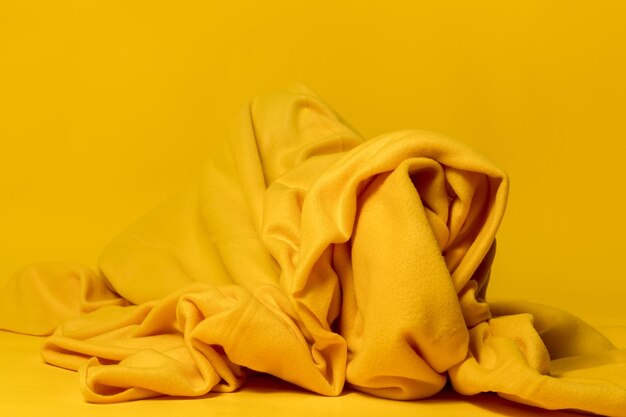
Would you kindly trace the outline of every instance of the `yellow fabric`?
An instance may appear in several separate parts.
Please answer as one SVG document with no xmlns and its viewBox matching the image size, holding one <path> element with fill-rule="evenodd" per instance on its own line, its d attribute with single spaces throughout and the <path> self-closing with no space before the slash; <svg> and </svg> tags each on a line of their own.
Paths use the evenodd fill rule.
<svg viewBox="0 0 626 417">
<path fill-rule="evenodd" d="M 43 358 L 51 364 L 79 371 L 82 393 L 91 402 L 116 402 L 162 395 L 197 396 L 213 391 L 237 390 L 252 371 L 268 373 L 320 394 L 339 395 L 346 383 L 361 391 L 397 400 L 431 397 L 442 389 L 448 376 L 456 390 L 467 395 L 492 390 L 509 399 L 550 409 L 570 408 L 614 416 L 626 416 L 626 351 L 617 349 L 592 328 L 567 314 L 541 306 L 519 303 L 487 304 L 485 293 L 495 249 L 495 235 L 504 212 L 508 183 L 505 174 L 467 147 L 448 138 L 424 132 L 400 131 L 365 141 L 304 86 L 295 88 L 255 99 L 243 110 L 230 137 L 216 148 L 200 182 L 136 223 L 105 247 L 97 273 L 77 264 L 35 266 L 19 272 L 0 296 L 0 327 L 19 332 L 45 335 L 60 323 L 43 348 Z"/>
<path fill-rule="evenodd" d="M 430 416 L 437 417 L 464 416 L 469 417 L 503 416 L 510 417 L 563 417 L 580 417 L 580 413 L 560 412 L 556 413 L 522 405 L 488 393 L 466 396 L 454 392 L 451 387 L 446 387 L 438 394 L 425 400 L 411 401 L 391 401 L 362 393 L 348 388 L 338 397 L 320 396 L 267 375 L 258 375 L 248 378 L 244 386 L 235 392 L 226 394 L 210 393 L 203 397 L 169 397 L 104 405 L 84 402 L 76 385 L 76 373 L 47 365 L 39 359 L 41 338 L 0 331 L 0 409 L 9 416 L 28 417 L 45 415 L 71 417 L 95 416 L 100 417 L 142 417 L 203 416 L 290 417 L 296 415 L 306 417 L 386 416 L 401 417 Z M 626 336 L 626 329 L 621 329 L 621 334 Z"/>
</svg>

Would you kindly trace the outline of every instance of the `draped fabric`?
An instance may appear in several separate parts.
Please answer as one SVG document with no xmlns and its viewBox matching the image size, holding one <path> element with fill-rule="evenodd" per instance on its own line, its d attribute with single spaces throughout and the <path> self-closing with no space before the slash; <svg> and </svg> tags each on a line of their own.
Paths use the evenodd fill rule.
<svg viewBox="0 0 626 417">
<path fill-rule="evenodd" d="M 420 400 L 438 393 L 448 381 L 462 395 L 493 391 L 511 400 L 550 409 L 575 409 L 599 414 L 626 416 L 626 351 L 617 349 L 596 330 L 568 313 L 530 303 L 487 303 L 485 296 L 495 249 L 495 235 L 505 210 L 508 188 L 507 176 L 483 157 L 459 142 L 431 133 L 411 130 L 392 132 L 366 141 L 306 87 L 299 86 L 252 100 L 241 112 L 228 139 L 217 142 L 199 181 L 147 215 L 112 240 L 101 254 L 98 271 L 73 263 L 37 265 L 19 271 L 0 294 L 0 329 L 48 336 L 41 352 L 47 363 L 77 371 L 86 401 L 108 403 L 165 395 L 192 396 L 237 390 L 252 372 L 268 373 L 322 395 L 340 395 L 345 385 L 383 398 Z"/>
</svg>

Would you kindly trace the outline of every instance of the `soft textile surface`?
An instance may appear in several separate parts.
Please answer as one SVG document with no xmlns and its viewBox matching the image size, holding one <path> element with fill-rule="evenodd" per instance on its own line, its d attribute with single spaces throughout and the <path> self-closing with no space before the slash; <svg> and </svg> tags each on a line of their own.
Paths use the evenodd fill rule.
<svg viewBox="0 0 626 417">
<path fill-rule="evenodd" d="M 414 401 L 392 401 L 357 392 L 347 386 L 339 397 L 317 395 L 285 382 L 264 374 L 249 377 L 242 388 L 230 394 L 210 393 L 202 397 L 161 397 L 150 400 L 134 401 L 103 405 L 82 401 L 77 386 L 75 373 L 51 366 L 46 366 L 38 357 L 42 338 L 0 331 L 0 409 L 6 415 L 12 417 L 54 416 L 73 417 L 171 417 L 183 416 L 240 417 L 344 417 L 359 416 L 392 417 L 414 417 L 418 416 L 439 417 L 461 416 L 468 417 L 581 417 L 580 413 L 560 411 L 549 411 L 523 405 L 486 393 L 469 396 L 460 395 L 447 386 L 439 393 L 426 399 Z M 626 335 L 626 329 L 622 328 L 620 334 Z"/>
<path fill-rule="evenodd" d="M 200 181 L 123 232 L 104 249 L 97 273 L 79 264 L 38 265 L 19 272 L 0 295 L 0 328 L 31 334 L 51 334 L 41 351 L 46 362 L 79 372 L 81 390 L 89 402 L 117 402 L 163 395 L 195 396 L 238 389 L 251 372 L 268 373 L 323 395 L 339 395 L 346 383 L 361 391 L 393 399 L 428 398 L 442 389 L 449 377 L 454 388 L 465 395 L 492 390 L 511 400 L 551 409 L 573 409 L 626 417 L 626 351 L 617 349 L 597 331 L 571 315 L 547 307 L 521 303 L 486 303 L 485 293 L 495 250 L 495 235 L 504 212 L 508 184 L 505 174 L 472 150 L 451 139 L 419 131 L 399 131 L 365 141 L 309 90 L 296 88 L 255 99 L 242 112 L 229 139 L 218 144 Z"/>
</svg>

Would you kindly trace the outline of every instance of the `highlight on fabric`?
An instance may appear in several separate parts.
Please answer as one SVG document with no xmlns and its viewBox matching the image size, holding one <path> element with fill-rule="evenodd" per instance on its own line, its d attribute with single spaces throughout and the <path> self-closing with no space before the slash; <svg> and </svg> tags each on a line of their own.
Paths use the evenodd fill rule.
<svg viewBox="0 0 626 417">
<path fill-rule="evenodd" d="M 381 397 L 402 400 L 424 399 L 439 392 L 449 380 L 456 391 L 468 395 L 492 391 L 510 400 L 550 409 L 571 409 L 614 416 L 626 416 L 626 351 L 617 349 L 595 329 L 570 314 L 544 306 L 524 303 L 487 303 L 485 294 L 495 253 L 495 237 L 507 202 L 508 180 L 505 174 L 482 156 L 455 140 L 428 132 L 404 130 L 365 140 L 312 92 L 300 85 L 252 100 L 239 115 L 230 136 L 216 144 L 199 181 L 131 226 L 105 246 L 96 271 L 80 264 L 62 263 L 31 266 L 17 273 L 0 294 L 0 329 L 36 335 L 49 335 L 41 352 L 46 363 L 78 371 L 82 393 L 88 402 L 111 403 L 166 395 L 195 397 L 211 392 L 231 392 L 242 386 L 250 372 L 267 373 L 322 395 L 339 395 L 345 386 Z"/>
</svg>

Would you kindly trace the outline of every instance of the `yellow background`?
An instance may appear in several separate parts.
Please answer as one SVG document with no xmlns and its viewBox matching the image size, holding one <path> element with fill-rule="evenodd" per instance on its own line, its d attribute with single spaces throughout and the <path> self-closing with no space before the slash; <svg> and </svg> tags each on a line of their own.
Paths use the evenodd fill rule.
<svg viewBox="0 0 626 417">
<path fill-rule="evenodd" d="M 366 137 L 403 128 L 434 130 L 460 139 L 478 149 L 510 174 L 512 185 L 508 211 L 499 234 L 498 249 L 490 296 L 522 298 L 559 306 L 606 324 L 626 324 L 626 266 L 624 250 L 626 200 L 623 196 L 626 173 L 626 3 L 618 1 L 452 1 L 430 2 L 404 1 L 97 1 L 33 2 L 0 0 L 0 285 L 19 267 L 38 261 L 78 260 L 94 266 L 101 247 L 126 225 L 195 178 L 213 141 L 224 135 L 236 110 L 247 98 L 295 82 L 303 82 L 316 91 Z"/>
</svg>

